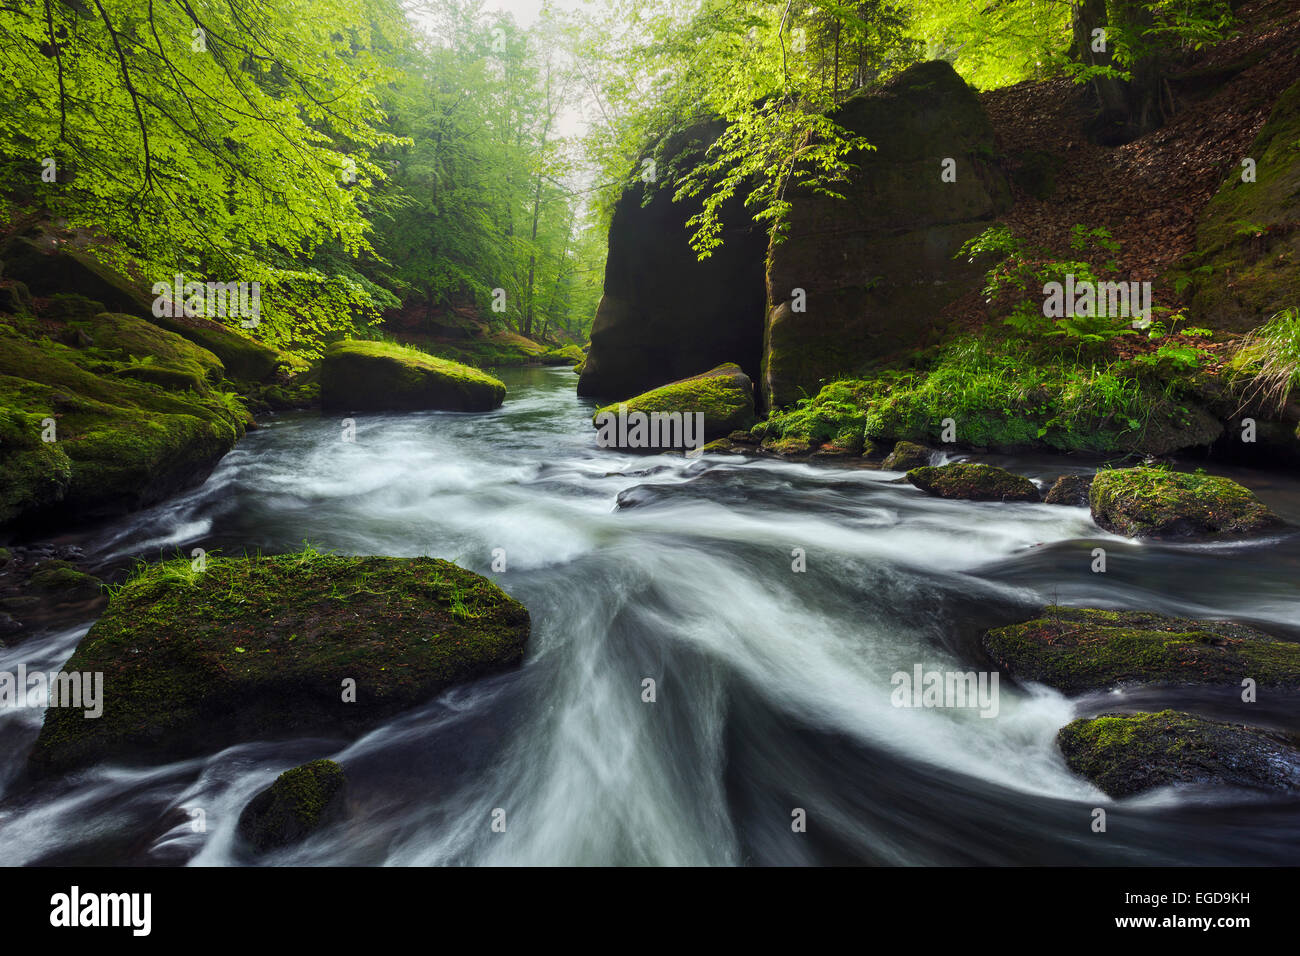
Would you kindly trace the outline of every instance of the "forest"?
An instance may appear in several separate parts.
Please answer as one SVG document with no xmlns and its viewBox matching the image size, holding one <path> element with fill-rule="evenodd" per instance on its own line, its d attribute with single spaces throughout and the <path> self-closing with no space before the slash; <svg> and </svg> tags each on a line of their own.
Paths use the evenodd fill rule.
<svg viewBox="0 0 1300 956">
<path fill-rule="evenodd" d="M 0 0 L 0 865 L 32 867 L 710 866 L 1279 867 L 1300 862 L 1300 182 L 1300 7 L 1289 0 L 102 0 Z M 52 925 L 77 925 L 64 880 Z"/>
</svg>

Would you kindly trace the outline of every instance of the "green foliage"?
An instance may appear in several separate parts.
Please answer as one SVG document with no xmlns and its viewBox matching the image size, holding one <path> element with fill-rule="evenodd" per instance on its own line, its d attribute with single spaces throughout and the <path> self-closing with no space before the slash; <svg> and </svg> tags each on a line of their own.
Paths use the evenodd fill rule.
<svg viewBox="0 0 1300 956">
<path fill-rule="evenodd" d="M 1232 360 L 1232 367 L 1238 376 L 1238 386 L 1248 404 L 1256 404 L 1263 408 L 1281 411 L 1287 404 L 1294 389 L 1300 386 L 1300 308 L 1291 307 L 1278 312 L 1266 323 L 1246 336 Z"/>
</svg>

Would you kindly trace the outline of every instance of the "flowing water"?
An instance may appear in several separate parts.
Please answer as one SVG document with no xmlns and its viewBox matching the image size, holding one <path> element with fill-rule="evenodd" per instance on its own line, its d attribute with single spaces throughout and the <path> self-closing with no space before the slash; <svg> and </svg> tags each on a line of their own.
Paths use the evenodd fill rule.
<svg viewBox="0 0 1300 956">
<path fill-rule="evenodd" d="M 724 457 L 636 457 L 596 448 L 588 403 L 576 398 L 569 370 L 508 372 L 509 400 L 491 415 L 428 413 L 358 417 L 355 443 L 343 442 L 338 419 L 287 415 L 248 435 L 202 487 L 154 509 L 58 541 L 81 545 L 101 573 L 120 576 L 133 559 L 201 548 L 226 554 L 291 551 L 306 542 L 343 553 L 442 556 L 491 577 L 530 609 L 534 630 L 521 669 L 451 691 L 353 741 L 323 739 L 249 743 L 176 764 L 143 768 L 105 764 L 33 789 L 17 773 L 39 728 L 40 712 L 0 710 L 0 863 L 246 864 L 234 834 L 240 809 L 283 770 L 321 756 L 340 761 L 351 779 L 347 820 L 263 862 L 295 864 L 1294 864 L 1300 861 L 1300 801 L 1227 790 L 1166 790 L 1115 802 L 1067 770 L 1053 743 L 1057 729 L 1078 714 L 1171 705 L 1300 733 L 1297 698 L 1265 693 L 1258 704 L 1241 704 L 1237 689 L 1066 696 L 1002 680 L 995 718 L 973 709 L 893 707 L 891 676 L 899 670 L 987 671 L 978 643 L 981 629 L 1022 619 L 1048 601 L 1243 618 L 1290 637 L 1300 618 L 1300 535 L 1282 534 L 1244 544 L 1139 544 L 1099 532 L 1084 508 L 929 499 L 887 471 Z M 0 670 L 57 668 L 84 634 L 85 625 L 0 649 Z M 1300 483 L 1257 472 L 1243 478 L 1290 521 L 1300 523 Z M 1082 465 L 1044 459 L 992 460 L 1046 481 Z M 1092 573 L 1092 548 L 1107 548 L 1108 572 Z M 1093 808 L 1107 808 L 1107 832 L 1092 833 Z M 492 572 L 493 550 L 504 549 L 507 570 Z M 791 827 L 798 809 L 806 814 L 806 833 Z M 495 810 L 504 810 L 505 832 L 492 829 Z"/>
</svg>

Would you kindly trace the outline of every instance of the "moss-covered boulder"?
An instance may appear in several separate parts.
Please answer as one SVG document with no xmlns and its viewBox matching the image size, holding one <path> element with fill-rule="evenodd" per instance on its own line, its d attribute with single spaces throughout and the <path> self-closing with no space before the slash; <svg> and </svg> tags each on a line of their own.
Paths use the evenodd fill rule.
<svg viewBox="0 0 1300 956">
<path fill-rule="evenodd" d="M 816 454 L 820 457 L 842 457 L 860 455 L 864 447 L 864 428 L 866 417 L 858 383 L 844 380 L 828 384 L 813 398 L 801 401 L 791 408 L 775 412 L 754 427 L 753 434 L 762 444 L 765 451 L 785 456 Z"/>
<path fill-rule="evenodd" d="M 62 525 L 82 519 L 110 516 L 149 505 L 203 480 L 244 432 L 248 413 L 234 396 L 205 387 L 202 395 L 192 389 L 192 379 L 144 381 L 120 374 L 141 362 L 112 350 L 70 348 L 48 338 L 26 337 L 0 324 L 0 500 L 0 525 L 16 521 Z M 111 322 L 107 341 L 120 326 Z M 97 324 L 89 325 L 92 336 L 98 332 Z"/>
<path fill-rule="evenodd" d="M 256 853 L 261 853 L 299 842 L 343 815 L 345 809 L 346 777 L 341 767 L 333 761 L 321 759 L 284 772 L 273 784 L 253 798 L 241 814 L 238 823 L 238 831 Z"/>
<path fill-rule="evenodd" d="M 1027 478 L 987 464 L 959 462 L 940 466 L 924 466 L 907 471 L 907 481 L 928 494 L 936 497 L 982 501 L 1018 501 L 1039 502 L 1041 498 L 1037 487 Z"/>
<path fill-rule="evenodd" d="M 69 562 L 55 559 L 40 562 L 36 565 L 28 582 L 28 588 L 34 593 L 60 600 L 75 601 L 93 600 L 102 594 L 103 583 L 99 578 L 81 571 Z"/>
<path fill-rule="evenodd" d="M 703 436 L 695 435 L 696 439 L 706 442 L 725 437 L 734 431 L 747 429 L 754 421 L 754 388 L 750 379 L 735 363 L 728 363 L 701 374 L 670 383 L 621 402 L 600 408 L 593 417 L 593 424 L 604 433 L 613 416 L 624 415 L 628 424 L 628 441 L 609 443 L 607 447 L 652 450 L 684 446 L 664 441 L 656 443 L 651 435 L 647 443 L 641 443 L 631 431 L 639 418 L 649 423 L 646 434 L 661 434 L 668 425 L 654 425 L 656 421 L 667 421 L 666 416 L 703 414 Z M 686 429 L 673 426 L 673 435 L 683 434 Z"/>
<path fill-rule="evenodd" d="M 1170 710 L 1155 713 L 1111 714 L 1073 721 L 1058 732 L 1057 742 L 1068 766 L 1112 797 L 1123 797 L 1164 785 L 1232 786 L 1291 793 L 1300 790 L 1300 756 L 1293 739 L 1266 730 L 1211 720 Z"/>
<path fill-rule="evenodd" d="M 336 411 L 407 411 L 411 410 L 488 411 L 502 405 L 506 391 L 504 383 L 487 373 L 447 359 L 438 358 L 412 348 L 376 341 L 349 340 L 330 345 L 323 357 L 320 379 L 321 400 L 324 409 Z"/>
<path fill-rule="evenodd" d="M 161 385 L 168 388 L 202 390 L 209 384 L 218 383 L 225 377 L 225 366 L 215 354 L 183 337 L 134 316 L 118 313 L 101 313 L 90 320 L 72 323 L 77 327 L 86 331 L 93 348 L 112 357 L 127 360 L 129 364 L 117 371 L 119 375 Z"/>
<path fill-rule="evenodd" d="M 932 459 L 932 453 L 930 449 L 916 443 L 905 441 L 899 441 L 884 459 L 880 467 L 886 470 L 901 471 L 906 472 L 915 469 L 929 466 Z"/>
<path fill-rule="evenodd" d="M 977 95 L 945 61 L 914 64 L 882 87 L 859 91 L 836 109 L 831 117 L 848 131 L 865 136 L 874 150 L 855 154 L 852 178 L 838 189 L 843 200 L 792 188 L 785 240 L 768 249 L 766 278 L 767 312 L 762 390 L 769 407 L 782 407 L 816 391 L 820 382 L 837 375 L 855 375 L 874 362 L 913 349 L 937 333 L 936 322 L 947 303 L 980 286 L 987 264 L 955 256 L 961 245 L 1011 204 L 1011 189 L 994 158 L 994 131 Z M 950 158 L 955 179 L 940 178 Z"/>
<path fill-rule="evenodd" d="M 1278 639 L 1245 624 L 1175 618 L 1147 612 L 1060 607 L 1048 607 L 1041 616 L 1028 621 L 990 630 L 983 637 L 983 647 L 998 666 L 1019 679 L 1043 683 L 1070 694 L 1131 684 L 1239 686 L 1244 678 L 1252 678 L 1259 686 L 1300 687 L 1300 644 Z"/>
<path fill-rule="evenodd" d="M 547 351 L 540 356 L 541 363 L 545 365 L 570 365 L 575 367 L 583 362 L 586 356 L 582 349 L 578 345 L 570 344 L 562 347 L 554 348 Z"/>
<path fill-rule="evenodd" d="M 1224 182 L 1204 210 L 1197 223 L 1195 252 L 1180 270 L 1194 283 L 1191 311 L 1199 323 L 1226 330 L 1245 331 L 1261 325 L 1276 312 L 1296 305 L 1300 284 L 1300 190 L 1300 98 L 1300 83 L 1294 84 L 1279 98 L 1254 142 L 1240 154 L 1254 161 L 1254 181 L 1244 181 L 1242 164 L 1231 164 Z"/>
<path fill-rule="evenodd" d="M 1087 507 L 1089 503 L 1089 496 L 1093 477 L 1089 475 L 1063 475 L 1057 479 L 1044 497 L 1044 503 L 1075 507 Z"/>
<path fill-rule="evenodd" d="M 50 708 L 28 764 L 36 774 L 63 771 L 104 759 L 155 762 L 207 752 L 242 741 L 322 734 L 352 735 L 393 714 L 428 701 L 446 687 L 513 667 L 521 661 L 530 628 L 528 611 L 489 580 L 443 560 L 319 555 L 309 551 L 285 556 L 210 559 L 204 571 L 195 571 L 186 558 L 147 567 L 112 597 L 106 611 L 79 644 L 64 670 L 104 674 L 106 704 L 101 718 L 85 719 L 80 711 Z"/>
<path fill-rule="evenodd" d="M 1250 491 L 1231 479 L 1202 473 L 1184 473 L 1162 468 L 1138 467 L 1127 469 L 1108 469 L 1097 472 L 1090 489 L 1089 501 L 1094 521 L 1105 530 L 1127 536 L 1233 536 L 1255 534 L 1279 527 L 1283 522 Z"/>
</svg>

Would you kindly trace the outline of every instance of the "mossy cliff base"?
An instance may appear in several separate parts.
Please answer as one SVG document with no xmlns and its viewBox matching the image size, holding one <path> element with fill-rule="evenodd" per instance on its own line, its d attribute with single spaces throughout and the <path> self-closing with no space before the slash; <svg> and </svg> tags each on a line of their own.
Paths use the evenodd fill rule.
<svg viewBox="0 0 1300 956">
<path fill-rule="evenodd" d="M 270 787 L 257 795 L 245 808 L 238 821 L 238 832 L 258 854 L 299 842 L 343 815 L 345 807 L 346 778 L 342 768 L 331 760 L 318 760 L 284 772 Z"/>
<path fill-rule="evenodd" d="M 321 399 L 323 407 L 330 411 L 389 411 L 434 410 L 474 412 L 494 409 L 502 404 L 506 391 L 504 383 L 486 373 L 450 360 L 438 358 L 412 348 L 374 341 L 351 340 L 332 344 L 324 354 L 321 371 Z"/>
<path fill-rule="evenodd" d="M 1060 607 L 1047 607 L 1039 618 L 987 631 L 982 646 L 998 666 L 1018 679 L 1043 683 L 1069 694 L 1134 684 L 1239 686 L 1243 678 L 1250 677 L 1261 686 L 1300 688 L 1300 644 L 1277 639 L 1250 626 L 1231 622 L 1179 619 L 1146 612 Z"/>
<path fill-rule="evenodd" d="M 1156 713 L 1112 714 L 1073 721 L 1058 732 L 1057 742 L 1070 769 L 1086 778 L 1112 797 L 1122 797 L 1164 785 L 1234 786 L 1292 793 L 1300 789 L 1300 753 L 1289 738 L 1264 730 L 1205 719 L 1184 713 L 1167 710 Z"/>
<path fill-rule="evenodd" d="M 1198 473 L 1183 473 L 1160 468 L 1141 467 L 1128 469 L 1110 469 L 1097 472 L 1088 492 L 1094 522 L 1109 532 L 1129 536 L 1193 536 L 1206 537 L 1247 535 L 1260 533 L 1280 527 L 1283 522 L 1249 490 L 1228 478 Z"/>
<path fill-rule="evenodd" d="M 499 672 L 520 663 L 531 624 L 527 610 L 486 579 L 442 560 L 328 556 L 309 552 L 292 555 L 209 560 L 205 571 L 195 571 L 184 558 L 146 568 L 112 597 L 106 612 L 82 640 L 64 670 L 105 675 L 103 717 L 87 720 L 79 710 L 50 708 L 28 764 L 38 774 L 68 770 L 105 759 L 156 762 L 207 752 L 242 741 L 324 734 L 355 734 L 378 720 L 427 701 L 448 685 Z"/>
</svg>

